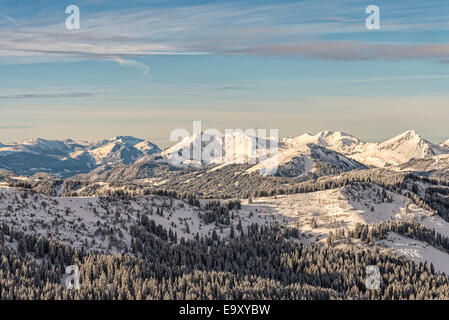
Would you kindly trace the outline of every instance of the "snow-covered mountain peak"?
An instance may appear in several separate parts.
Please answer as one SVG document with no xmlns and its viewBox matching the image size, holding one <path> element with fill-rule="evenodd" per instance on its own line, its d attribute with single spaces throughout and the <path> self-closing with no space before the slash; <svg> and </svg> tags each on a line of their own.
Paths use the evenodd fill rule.
<svg viewBox="0 0 449 320">
<path fill-rule="evenodd" d="M 326 130 L 313 135 L 308 133 L 292 138 L 283 138 L 276 140 L 264 137 L 259 138 L 247 131 L 235 130 L 229 133 L 199 132 L 185 138 L 163 152 L 154 144 L 147 140 L 129 136 L 120 136 L 98 141 L 81 141 L 68 139 L 60 140 L 49 140 L 38 138 L 28 139 L 18 143 L 0 144 L 0 169 L 10 170 L 23 175 L 31 175 L 37 172 L 45 172 L 65 177 L 75 174 L 88 172 L 102 165 L 115 166 L 121 164 L 131 164 L 147 156 L 160 153 L 159 161 L 177 160 L 181 157 L 181 163 L 187 165 L 251 163 L 259 163 L 267 156 L 273 154 L 268 149 L 277 144 L 280 165 L 287 169 L 290 176 L 294 172 L 313 172 L 313 163 L 325 164 L 326 168 L 330 166 L 339 170 L 347 170 L 360 167 L 360 163 L 369 166 L 377 167 L 398 166 L 406 163 L 413 159 L 423 159 L 438 155 L 449 154 L 449 140 L 438 145 L 425 140 L 417 132 L 410 130 L 383 142 L 375 143 L 365 142 L 345 132 Z M 335 153 L 328 153 L 329 149 Z M 174 165 L 178 161 L 172 161 Z"/>
<path fill-rule="evenodd" d="M 98 166 L 107 164 L 112 165 L 127 164 L 135 162 L 140 157 L 161 151 L 157 146 L 148 141 L 130 136 L 120 136 L 109 139 L 100 141 L 75 141 L 71 139 L 57 140 L 49 140 L 38 138 L 27 139 L 21 142 L 4 145 L 0 145 L 0 169 L 5 169 L 10 170 L 22 175 L 32 175 L 37 172 L 45 172 L 62 177 L 67 177 L 74 174 L 86 173 Z"/>
<path fill-rule="evenodd" d="M 310 173 L 327 174 L 331 172 L 337 172 L 348 171 L 356 169 L 366 169 L 364 165 L 337 152 L 326 148 L 317 144 L 310 143 L 299 145 L 282 145 L 279 149 L 277 157 L 277 170 L 276 175 L 282 176 L 295 177 Z M 268 172 L 274 171 L 271 167 L 274 161 L 266 160 L 254 166 L 247 170 L 249 173 L 264 170 Z"/>
<path fill-rule="evenodd" d="M 131 136 L 116 136 L 108 140 L 111 142 L 116 142 L 123 143 L 130 146 L 134 146 L 144 141 L 143 139 L 138 138 Z"/>
<path fill-rule="evenodd" d="M 327 131 L 322 131 L 314 135 L 307 133 L 297 137 L 285 139 L 285 143 L 297 146 L 304 145 L 311 143 L 339 152 L 344 153 L 350 153 L 353 149 L 359 145 L 363 144 L 363 142 L 357 138 L 349 134 L 339 131 L 335 131 L 325 130 Z"/>
<path fill-rule="evenodd" d="M 424 140 L 420 135 L 413 130 L 409 130 L 384 142 L 382 143 L 386 145 L 387 144 L 402 143 L 406 141 L 414 141 L 419 143 L 422 140 Z"/>
<path fill-rule="evenodd" d="M 234 131 L 227 133 L 217 133 L 199 132 L 185 138 L 178 143 L 162 152 L 161 156 L 169 160 L 173 160 L 180 161 L 184 164 L 190 165 L 234 163 L 245 163 L 249 160 L 259 158 L 258 151 L 267 149 L 274 145 L 272 138 L 259 138 L 247 132 L 239 131 Z"/>
<path fill-rule="evenodd" d="M 351 135 L 344 132 L 339 131 L 333 132 L 335 131 L 323 131 L 317 134 L 318 138 L 319 136 L 319 141 L 326 143 L 329 145 L 337 145 L 346 146 L 351 147 L 349 146 L 357 145 L 363 143 L 359 139 Z"/>
<path fill-rule="evenodd" d="M 42 139 L 37 137 L 35 138 L 29 138 L 22 141 L 18 144 L 27 145 L 34 145 L 43 144 L 48 142 L 48 140 Z"/>
<path fill-rule="evenodd" d="M 405 155 L 407 154 L 412 155 L 419 157 L 433 156 L 434 155 L 447 153 L 447 150 L 424 139 L 418 134 L 414 130 L 409 130 L 382 143 L 379 145 L 380 149 L 389 150 L 397 150 L 401 153 Z"/>
<path fill-rule="evenodd" d="M 11 152 L 12 150 L 16 151 L 36 153 L 40 153 L 55 154 L 59 155 L 62 153 L 69 151 L 70 147 L 63 141 L 55 140 L 49 140 L 38 138 L 32 138 L 21 141 L 20 143 L 13 143 L 9 145 Z"/>
<path fill-rule="evenodd" d="M 449 148 L 436 145 L 426 140 L 413 130 L 408 130 L 406 132 L 380 143 L 374 144 L 367 144 L 366 147 L 359 149 L 356 153 L 349 155 L 353 158 L 365 164 L 380 167 L 401 165 L 413 159 L 419 159 L 437 155 L 449 153 Z"/>
<path fill-rule="evenodd" d="M 306 145 L 312 143 L 331 150 L 341 153 L 366 165 L 378 167 L 383 167 L 393 165 L 399 165 L 409 161 L 414 158 L 423 158 L 436 155 L 449 153 L 449 141 L 447 146 L 443 145 L 438 146 L 422 138 L 418 133 L 413 130 L 409 130 L 399 135 L 380 143 L 372 143 L 364 142 L 357 138 L 349 134 L 339 131 L 335 131 L 325 130 L 314 135 L 306 134 L 293 138 L 282 139 L 288 147 L 288 145 L 294 148 L 302 145 Z"/>
</svg>

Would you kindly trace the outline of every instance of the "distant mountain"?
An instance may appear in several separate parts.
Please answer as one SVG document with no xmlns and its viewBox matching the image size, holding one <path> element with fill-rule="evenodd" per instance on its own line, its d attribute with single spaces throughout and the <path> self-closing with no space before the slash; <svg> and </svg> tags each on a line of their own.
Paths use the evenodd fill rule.
<svg viewBox="0 0 449 320">
<path fill-rule="evenodd" d="M 216 164 L 238 164 L 251 162 L 256 163 L 259 158 L 258 151 L 269 149 L 276 141 L 270 138 L 260 138 L 239 132 L 235 132 L 231 134 L 212 135 L 204 133 L 200 133 L 187 137 L 180 142 L 162 152 L 161 156 L 173 164 L 177 164 L 176 158 L 183 160 L 181 165 L 188 165 L 192 166 Z"/>
<path fill-rule="evenodd" d="M 101 175 L 95 174 L 96 177 L 107 177 L 109 181 L 112 177 L 123 180 L 124 176 L 141 179 L 145 177 L 154 177 L 156 171 L 160 173 L 160 167 L 164 162 L 167 168 L 197 168 L 203 166 L 216 166 L 220 168 L 224 166 L 236 164 L 244 164 L 249 166 L 244 172 L 251 173 L 258 172 L 264 174 L 291 177 L 320 176 L 348 171 L 365 169 L 369 166 L 374 167 L 384 167 L 401 165 L 413 159 L 420 159 L 442 154 L 449 154 L 449 148 L 433 144 L 422 138 L 415 131 L 408 131 L 384 142 L 376 143 L 364 142 L 353 136 L 343 132 L 323 131 L 315 135 L 307 134 L 292 138 L 282 138 L 277 141 L 278 149 L 278 163 L 268 160 L 260 159 L 257 150 L 265 150 L 276 141 L 271 138 L 257 138 L 240 132 L 224 135 L 209 135 L 202 133 L 187 137 L 180 142 L 162 152 L 156 162 L 154 158 L 147 160 L 143 158 L 128 168 L 123 167 L 113 168 L 110 172 L 102 171 Z M 201 147 L 202 153 L 194 153 Z"/>
<path fill-rule="evenodd" d="M 125 137 L 120 136 L 105 140 L 92 142 L 88 141 L 75 141 L 70 139 L 62 140 L 28 139 L 21 142 L 0 145 L 0 169 L 10 170 L 20 175 L 32 175 L 38 172 L 45 172 L 63 178 L 69 177 L 78 174 L 89 172 L 99 166 L 106 165 L 115 166 L 121 164 L 129 164 L 141 157 L 162 151 L 157 146 L 148 141 L 141 139 L 127 136 Z"/>
<path fill-rule="evenodd" d="M 110 180 L 139 179 L 164 176 L 164 172 L 191 169 L 207 166 L 246 165 L 244 171 L 250 173 L 258 171 L 263 174 L 291 177 L 302 177 L 306 175 L 319 176 L 347 171 L 364 169 L 368 167 L 396 167 L 407 163 L 414 159 L 425 159 L 435 156 L 449 154 L 449 141 L 436 145 L 424 139 L 414 131 L 410 130 L 383 142 L 375 143 L 365 142 L 349 134 L 338 131 L 323 131 L 314 135 L 306 134 L 292 138 L 276 139 L 272 137 L 259 138 L 242 132 L 209 135 L 203 132 L 186 138 L 164 151 L 150 141 L 128 136 L 121 136 L 99 141 L 91 141 L 28 139 L 18 143 L 0 144 L 0 169 L 10 170 L 20 175 L 32 175 L 38 172 L 43 172 L 62 178 L 91 173 L 84 178 L 97 180 L 103 178 Z M 265 156 L 270 155 L 270 147 L 278 145 L 278 164 L 265 160 Z"/>
<path fill-rule="evenodd" d="M 405 163 L 413 159 L 419 159 L 431 156 L 449 153 L 449 147 L 434 144 L 424 139 L 412 129 L 383 142 L 377 143 L 372 143 L 364 142 L 346 133 L 327 131 L 321 132 L 314 136 L 305 134 L 290 140 L 298 144 L 311 142 L 330 149 L 344 154 L 348 157 L 369 166 L 378 167 L 397 166 Z"/>
<path fill-rule="evenodd" d="M 337 131 L 336 132 L 330 131 L 322 131 L 315 135 L 311 135 L 307 133 L 303 135 L 293 138 L 288 138 L 283 140 L 292 145 L 303 145 L 311 143 L 333 150 L 337 152 L 346 154 L 353 152 L 355 147 L 365 144 L 361 140 L 349 134 L 343 132 Z"/>
<path fill-rule="evenodd" d="M 445 154 L 449 154 L 449 148 L 442 147 L 432 143 L 424 139 L 414 131 L 410 130 L 403 133 L 382 143 L 372 144 L 366 144 L 360 147 L 348 156 L 368 165 L 372 165 L 378 167 L 395 166 L 403 164 L 413 159 L 419 159 L 431 156 Z"/>
<path fill-rule="evenodd" d="M 148 141 L 128 136 L 124 137 L 120 136 L 108 140 L 104 140 L 97 143 L 93 143 L 85 150 L 82 152 L 87 152 L 95 161 L 97 165 L 109 165 L 128 164 L 132 163 L 142 156 L 153 154 L 161 151 L 156 145 Z"/>
<path fill-rule="evenodd" d="M 143 157 L 131 164 L 111 167 L 106 166 L 100 167 L 88 174 L 76 177 L 83 180 L 96 181 L 126 181 L 151 179 L 152 181 L 168 179 L 183 180 L 177 177 L 178 173 L 182 175 L 197 171 L 199 173 L 205 169 L 209 176 L 224 173 L 220 169 L 228 166 L 234 168 L 224 171 L 232 174 L 251 173 L 255 172 L 264 175 L 274 175 L 284 177 L 320 176 L 353 170 L 366 169 L 364 165 L 339 153 L 311 143 L 304 145 L 298 145 L 287 139 L 276 141 L 272 138 L 259 138 L 236 132 L 231 134 L 221 135 L 209 135 L 205 133 L 200 133 L 186 138 L 159 154 Z M 263 150 L 265 155 L 270 155 L 269 148 L 276 142 L 278 146 L 278 157 L 266 160 L 266 157 L 261 158 L 258 151 Z M 277 158 L 280 167 L 275 166 Z"/>
<path fill-rule="evenodd" d="M 304 136 L 303 139 L 280 139 L 276 141 L 272 138 L 259 138 L 237 132 L 218 137 L 199 134 L 186 138 L 179 143 L 161 153 L 161 156 L 169 161 L 181 155 L 190 155 L 190 159 L 183 164 L 198 166 L 200 163 L 204 165 L 215 165 L 248 164 L 253 166 L 247 170 L 248 173 L 257 172 L 264 174 L 292 177 L 297 177 L 305 174 L 314 173 L 321 175 L 357 169 L 366 169 L 364 165 L 339 153 L 310 142 L 316 142 L 320 141 L 327 146 L 324 139 Z M 204 151 L 207 159 L 201 157 L 201 161 L 193 156 L 193 150 L 201 145 L 203 150 L 214 150 L 211 146 L 214 142 L 216 147 L 215 153 L 208 157 L 208 153 Z M 274 155 L 270 149 L 274 142 L 278 145 L 278 153 L 277 160 L 260 157 L 258 151 L 262 150 L 264 155 Z"/>
<path fill-rule="evenodd" d="M 298 177 L 307 174 L 314 174 L 317 176 L 335 174 L 346 171 L 367 169 L 366 166 L 337 152 L 312 143 L 308 143 L 304 145 L 290 144 L 291 140 L 283 140 L 280 144 L 278 155 L 277 171 L 275 175 L 287 177 Z M 251 167 L 247 172 L 273 172 L 270 167 L 275 164 L 268 159 Z"/>
</svg>

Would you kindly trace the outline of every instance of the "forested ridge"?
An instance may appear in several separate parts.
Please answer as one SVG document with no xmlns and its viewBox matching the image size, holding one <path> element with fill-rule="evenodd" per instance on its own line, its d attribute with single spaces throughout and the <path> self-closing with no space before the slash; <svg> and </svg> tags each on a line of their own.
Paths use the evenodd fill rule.
<svg viewBox="0 0 449 320">
<path fill-rule="evenodd" d="M 110 255 L 79 250 L 57 242 L 24 234 L 4 224 L 0 232 L 0 299 L 443 299 L 449 297 L 449 279 L 444 275 L 436 273 L 431 266 L 384 254 L 376 248 L 362 250 L 350 247 L 346 250 L 331 247 L 303 245 L 298 240 L 297 229 L 284 229 L 277 225 L 268 227 L 250 226 L 246 232 L 237 231 L 235 239 L 223 240 L 204 237 L 188 241 L 182 239 L 178 242 L 164 240 L 147 228 L 143 228 L 134 234 L 133 245 L 127 254 Z M 65 266 L 73 264 L 80 266 L 80 290 L 66 290 L 60 285 Z M 378 265 L 382 278 L 380 291 L 365 289 L 366 265 Z"/>
</svg>

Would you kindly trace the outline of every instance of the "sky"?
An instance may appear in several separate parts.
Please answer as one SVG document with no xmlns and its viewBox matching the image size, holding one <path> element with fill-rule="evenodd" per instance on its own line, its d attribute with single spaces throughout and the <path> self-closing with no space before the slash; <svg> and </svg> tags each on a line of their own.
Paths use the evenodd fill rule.
<svg viewBox="0 0 449 320">
<path fill-rule="evenodd" d="M 278 1 L 206 1 L 26 0 L 0 0 L 0 141 L 4 143 L 35 137 L 54 139 L 66 138 L 96 140 L 121 135 L 131 135 L 148 139 L 163 147 L 170 145 L 169 137 L 172 130 L 182 127 L 192 132 L 192 121 L 201 119 L 204 129 L 279 129 L 280 136 L 294 136 L 326 130 L 338 130 L 350 133 L 367 141 L 379 141 L 412 128 L 430 141 L 440 142 L 449 138 L 449 2 L 445 0 L 415 1 L 346 0 Z M 365 7 L 376 4 L 380 10 L 380 30 L 367 30 Z M 80 8 L 80 30 L 66 29 L 66 8 L 71 4 Z"/>
</svg>

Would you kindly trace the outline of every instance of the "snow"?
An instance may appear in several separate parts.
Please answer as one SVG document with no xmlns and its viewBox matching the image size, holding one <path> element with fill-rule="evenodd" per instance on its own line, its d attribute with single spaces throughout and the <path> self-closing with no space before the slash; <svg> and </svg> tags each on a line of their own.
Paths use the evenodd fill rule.
<svg viewBox="0 0 449 320">
<path fill-rule="evenodd" d="M 33 194 L 27 190 L 28 197 L 23 197 L 25 191 L 14 188 L 0 187 L 0 221 L 6 221 L 26 232 L 32 232 L 38 235 L 48 236 L 79 248 L 87 239 L 91 250 L 118 251 L 122 249 L 115 247 L 108 249 L 109 241 L 108 236 L 102 237 L 95 232 L 98 228 L 98 224 L 115 227 L 121 231 L 123 235 L 122 239 L 115 234 L 122 244 L 130 247 L 131 238 L 129 234 L 129 227 L 137 222 L 137 213 L 146 214 L 153 208 L 154 214 L 147 217 L 162 225 L 167 229 L 171 228 L 178 233 L 178 240 L 182 237 L 190 239 L 198 232 L 202 234 L 208 234 L 214 229 L 214 224 L 204 226 L 197 213 L 198 209 L 178 200 L 174 200 L 172 209 L 164 208 L 164 218 L 156 214 L 156 209 L 169 201 L 161 197 L 144 197 L 133 200 L 128 203 L 121 200 L 106 200 L 95 197 L 50 197 L 39 194 Z M 189 223 L 190 233 L 185 233 L 185 226 L 184 219 Z M 95 239 L 95 244 L 90 243 Z"/>
<path fill-rule="evenodd" d="M 270 138 L 259 138 L 255 135 L 248 134 L 240 131 L 233 131 L 235 132 L 222 134 L 218 132 L 212 134 L 200 132 L 185 138 L 178 143 L 162 152 L 161 156 L 178 166 L 199 166 L 203 164 L 214 164 L 218 165 L 225 164 L 246 164 L 244 163 L 254 164 L 258 162 L 259 157 L 259 152 L 269 155 L 269 148 L 276 142 Z M 180 161 L 176 161 L 178 157 Z"/>
<path fill-rule="evenodd" d="M 449 148 L 433 144 L 427 141 L 414 131 L 410 130 L 383 142 L 375 143 L 364 142 L 349 134 L 338 131 L 323 131 L 314 135 L 306 134 L 292 138 L 282 138 L 278 140 L 277 164 L 271 159 L 259 161 L 256 152 L 258 146 L 267 146 L 267 141 L 262 142 L 256 141 L 254 137 L 248 135 L 235 133 L 231 137 L 234 144 L 230 147 L 224 144 L 226 135 L 208 135 L 204 133 L 184 138 L 181 142 L 164 151 L 161 155 L 170 160 L 177 156 L 190 154 L 189 160 L 182 163 L 186 165 L 198 166 L 202 164 L 213 164 L 248 163 L 258 163 L 247 171 L 250 172 L 262 171 L 271 172 L 276 165 L 281 166 L 296 161 L 301 165 L 305 166 L 301 174 L 313 172 L 313 160 L 310 156 L 310 145 L 312 144 L 337 152 L 331 160 L 328 155 L 322 154 L 322 161 L 333 163 L 342 162 L 349 166 L 355 165 L 350 160 L 354 160 L 369 166 L 380 167 L 398 166 L 412 159 L 418 159 L 436 155 L 449 154 Z M 222 153 L 215 154 L 201 163 L 200 156 L 191 155 L 193 148 L 206 147 L 210 141 L 215 141 Z M 321 150 L 315 150 L 319 154 Z"/>
<path fill-rule="evenodd" d="M 404 133 L 399 135 L 384 142 L 376 144 L 366 144 L 348 156 L 360 162 L 378 167 L 395 166 L 405 163 L 413 159 L 418 159 L 430 156 L 449 153 L 449 149 L 430 143 L 424 139 L 413 130 L 409 130 Z"/>
<path fill-rule="evenodd" d="M 88 197 L 51 197 L 17 188 L 5 187 L 3 183 L 0 187 L 0 223 L 4 221 L 25 232 L 52 238 L 76 247 L 84 246 L 86 239 L 90 250 L 110 252 L 122 252 L 125 245 L 129 248 L 131 244 L 130 227 L 138 222 L 138 214 L 149 216 L 149 220 L 154 220 L 157 225 L 161 225 L 167 230 L 171 229 L 177 233 L 178 241 L 182 238 L 193 239 L 197 233 L 201 236 L 210 236 L 215 228 L 220 238 L 229 238 L 231 225 L 216 226 L 215 223 L 206 224 L 201 220 L 199 213 L 204 214 L 205 210 L 194 206 L 190 206 L 186 201 L 157 196 L 148 196 L 125 200 L 110 198 Z M 286 219 L 278 214 L 267 214 L 251 207 L 247 207 L 240 210 L 231 210 L 235 218 L 230 220 L 235 227 L 241 221 L 244 232 L 250 224 L 256 222 L 261 225 L 273 222 L 286 223 Z M 114 228 L 113 235 L 117 241 L 112 241 L 109 234 L 103 235 L 97 233 L 98 225 Z M 156 214 L 157 208 L 163 208 L 163 216 Z M 201 200 L 203 208 L 209 200 Z M 189 232 L 187 232 L 186 223 L 188 224 Z M 152 208 L 153 214 L 149 214 Z"/>
<path fill-rule="evenodd" d="M 161 150 L 149 141 L 129 136 L 119 136 L 110 139 L 99 141 L 75 141 L 70 139 L 60 140 L 48 140 L 37 138 L 27 139 L 19 143 L 15 142 L 6 145 L 0 144 L 0 156 L 10 154 L 13 152 L 25 152 L 37 154 L 43 153 L 60 156 L 62 158 L 69 158 L 76 159 L 87 153 L 91 155 L 97 162 L 103 162 L 108 158 L 114 156 L 115 152 L 125 146 L 144 152 L 149 150 L 157 152 Z"/>
<path fill-rule="evenodd" d="M 396 166 L 407 162 L 412 159 L 416 159 L 443 154 L 449 154 L 449 142 L 446 146 L 444 143 L 438 146 L 429 142 L 423 138 L 413 130 L 409 130 L 399 135 L 380 143 L 372 143 L 364 142 L 355 137 L 343 132 L 323 131 L 315 135 L 305 134 L 294 138 L 284 139 L 289 143 L 293 143 L 297 145 L 303 145 L 309 143 L 313 143 L 346 155 L 346 156 L 369 166 L 379 167 Z"/>
<path fill-rule="evenodd" d="M 449 254 L 418 240 L 407 238 L 396 233 L 390 232 L 385 240 L 380 241 L 380 244 L 385 246 L 395 253 L 419 263 L 427 262 L 428 265 L 433 264 L 436 271 L 443 272 L 447 275 L 449 275 Z"/>
<path fill-rule="evenodd" d="M 417 160 L 411 163 L 407 163 L 403 165 L 398 168 L 399 170 L 408 171 L 434 171 L 441 172 L 449 170 L 449 154 L 441 154 L 443 155 L 438 155 Z"/>
<path fill-rule="evenodd" d="M 384 221 L 392 220 L 415 221 L 425 225 L 428 229 L 433 229 L 445 236 L 449 237 L 449 223 L 438 216 L 411 203 L 409 199 L 396 193 L 388 192 L 392 198 L 392 202 L 382 201 L 377 195 L 382 193 L 383 188 L 373 185 L 364 190 L 361 185 L 356 184 L 340 188 L 315 192 L 254 199 L 252 206 L 256 208 L 260 205 L 272 212 L 276 212 L 288 218 L 303 231 L 312 231 L 310 224 L 311 220 L 315 219 L 321 227 L 314 229 L 312 233 L 326 234 L 333 229 L 342 228 L 348 230 L 352 229 L 357 223 L 366 224 L 374 224 Z"/>
<path fill-rule="evenodd" d="M 134 146 L 136 149 L 141 151 L 141 152 L 145 153 L 148 151 L 154 151 L 158 149 L 158 147 L 152 143 L 148 141 L 143 141 L 141 142 L 134 145 Z"/>
<path fill-rule="evenodd" d="M 293 165 L 292 171 L 293 170 L 297 171 L 295 176 L 315 172 L 316 166 L 318 162 L 332 165 L 343 170 L 361 169 L 363 165 L 335 151 L 329 150 L 316 144 L 311 143 L 307 143 L 310 139 L 304 137 L 300 139 L 295 138 L 281 139 L 277 155 L 271 158 L 261 162 L 247 170 L 249 173 L 258 171 L 261 172 L 269 172 L 276 173 L 276 168 L 286 165 Z"/>
<path fill-rule="evenodd" d="M 204 213 L 204 209 L 191 206 L 185 201 L 156 196 L 148 196 L 126 200 L 91 197 L 51 197 L 31 192 L 16 188 L 8 188 L 3 182 L 0 186 L 0 222 L 5 221 L 26 232 L 48 236 L 76 247 L 82 246 L 86 240 L 91 250 L 97 250 L 109 252 L 121 252 L 125 245 L 129 247 L 132 240 L 128 229 L 138 221 L 138 214 L 143 214 L 166 228 L 177 232 L 178 238 L 192 239 L 197 233 L 201 235 L 211 235 L 214 228 L 222 239 L 230 236 L 230 226 L 217 227 L 214 223 L 205 225 L 198 213 Z M 235 227 L 240 220 L 244 230 L 253 223 L 261 225 L 276 222 L 284 226 L 298 228 L 303 242 L 312 244 L 324 243 L 330 231 L 342 230 L 351 231 L 357 223 L 373 225 L 383 221 L 395 220 L 417 222 L 449 238 L 449 223 L 433 213 L 415 205 L 402 195 L 386 191 L 391 200 L 383 199 L 384 193 L 382 188 L 373 184 L 352 184 L 340 188 L 309 193 L 286 195 L 253 199 L 251 204 L 246 199 L 242 203 L 242 209 L 230 212 L 235 216 L 231 221 Z M 386 239 L 378 242 L 380 246 L 409 259 L 432 262 L 437 270 L 449 274 L 449 254 L 416 240 L 390 233 Z M 103 236 L 97 233 L 98 225 L 114 227 L 114 241 L 107 235 Z M 162 207 L 164 211 L 163 216 L 156 215 L 156 209 Z M 209 200 L 200 200 L 203 208 Z M 185 229 L 187 222 L 190 232 Z M 153 208 L 153 215 L 148 214 Z"/>
<path fill-rule="evenodd" d="M 353 147 L 362 144 L 362 141 L 355 137 L 346 133 L 338 131 L 337 132 L 329 131 L 322 131 L 315 135 L 311 135 L 307 133 L 303 135 L 293 138 L 288 138 L 284 140 L 288 143 L 298 145 L 305 145 L 311 143 L 319 145 L 323 147 L 331 149 L 337 152 L 343 153 L 351 151 Z"/>
<path fill-rule="evenodd" d="M 443 236 L 449 237 L 449 223 L 440 217 L 411 203 L 408 198 L 398 194 L 389 192 L 392 198 L 391 202 L 379 200 L 378 191 L 382 196 L 382 189 L 374 184 L 365 189 L 357 184 L 335 189 L 302 194 L 286 195 L 254 199 L 252 204 L 246 204 L 242 210 L 256 210 L 265 214 L 286 225 L 298 228 L 304 237 L 303 241 L 311 244 L 324 243 L 329 233 L 342 229 L 347 232 L 353 229 L 357 223 L 373 225 L 383 221 L 396 220 L 420 223 L 430 230 L 434 229 Z M 432 262 L 437 270 L 449 274 L 449 254 L 432 247 L 424 243 L 401 236 L 395 235 L 377 243 L 388 247 L 395 253 L 417 261 L 425 261 Z"/>
<path fill-rule="evenodd" d="M 115 143 L 110 143 L 98 148 L 94 149 L 89 151 L 89 154 L 98 162 L 111 155 L 112 152 L 115 151 L 114 148 L 117 148 L 118 145 Z"/>
<path fill-rule="evenodd" d="M 301 173 L 303 174 L 307 173 L 312 172 L 314 168 L 313 161 L 311 157 L 311 152 L 310 148 L 306 145 L 302 145 L 293 148 L 289 146 L 285 146 L 278 151 L 277 158 L 271 159 L 267 159 L 253 166 L 247 170 L 248 173 L 257 172 L 275 172 L 276 167 L 286 164 L 294 160 L 304 162 L 304 167 Z"/>
</svg>

